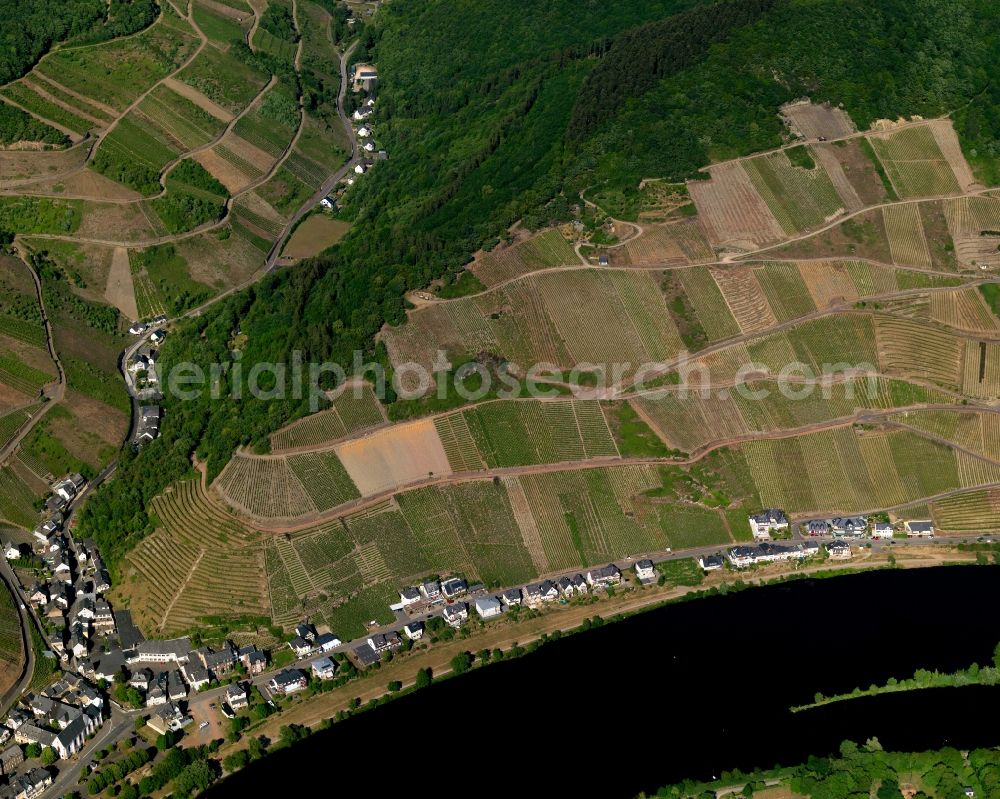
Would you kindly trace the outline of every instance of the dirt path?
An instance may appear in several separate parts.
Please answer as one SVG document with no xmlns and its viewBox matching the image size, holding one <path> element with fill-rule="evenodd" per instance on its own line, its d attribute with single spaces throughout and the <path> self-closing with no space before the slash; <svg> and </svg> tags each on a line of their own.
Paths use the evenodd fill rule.
<svg viewBox="0 0 1000 799">
<path fill-rule="evenodd" d="M 18 254 L 25 266 L 29 271 L 35 284 L 36 296 L 41 312 L 46 338 L 46 345 L 49 355 L 57 369 L 57 381 L 43 386 L 43 392 L 48 400 L 18 431 L 14 436 L 0 451 L 0 463 L 5 463 L 17 449 L 22 442 L 52 408 L 59 404 L 64 399 L 66 388 L 66 379 L 64 369 L 55 348 L 53 335 L 44 300 L 41 283 L 37 273 L 24 253 L 19 250 Z"/>
<path fill-rule="evenodd" d="M 198 45 L 190 56 L 179 66 L 163 78 L 157 81 L 131 103 L 101 132 L 95 138 L 95 144 L 87 160 L 88 165 L 92 163 L 100 143 L 107 137 L 128 114 L 136 108 L 158 87 L 167 79 L 173 78 L 186 68 L 201 54 L 208 43 L 208 39 L 195 22 L 190 9 L 188 14 L 182 16 L 190 24 L 199 41 Z"/>
<path fill-rule="evenodd" d="M 968 411 L 970 407 L 961 405 L 932 405 L 926 404 L 881 411 L 860 411 L 848 416 L 793 428 L 757 432 L 716 440 L 694 450 L 685 458 L 672 459 L 659 457 L 600 457 L 584 460 L 488 469 L 430 476 L 350 501 L 331 509 L 290 518 L 259 518 L 240 508 L 237 515 L 244 524 L 264 532 L 274 534 L 293 533 L 335 520 L 381 504 L 398 494 L 428 487 L 480 481 L 491 481 L 498 478 L 585 471 L 613 466 L 639 465 L 660 466 L 692 466 L 715 451 L 749 441 L 779 440 L 847 427 L 860 423 L 880 423 L 908 431 L 992 465 L 1000 465 L 1000 460 L 991 458 L 904 423 L 887 421 L 890 416 L 916 410 Z M 814 510 L 800 516 L 871 513 L 925 503 L 962 493 L 974 488 L 994 485 L 963 487 L 932 496 L 919 498 L 891 508 L 875 508 L 862 511 L 849 508 L 833 508 Z M 276 458 L 283 455 L 248 455 L 244 456 L 262 459 Z M 234 509 L 227 500 L 221 499 L 228 513 L 232 514 Z M 983 412 L 1000 413 L 1000 408 L 980 408 Z"/>
<path fill-rule="evenodd" d="M 203 558 L 206 552 L 203 548 L 197 556 L 183 582 L 178 588 L 166 609 L 163 612 L 161 621 L 158 629 L 162 632 L 174 606 L 181 597 L 193 578 L 195 572 Z"/>
<path fill-rule="evenodd" d="M 201 92 L 173 77 L 168 77 L 162 80 L 162 85 L 185 98 L 223 123 L 229 123 L 233 118 L 233 114 L 213 101 Z M 257 99 L 255 97 L 251 104 Z"/>
<path fill-rule="evenodd" d="M 297 224 L 322 198 L 326 196 L 339 181 L 352 169 L 357 159 L 357 144 L 354 130 L 344 110 L 344 102 L 347 86 L 347 64 L 357 44 L 356 40 L 340 57 L 340 87 L 337 99 L 337 112 L 351 144 L 351 152 L 347 162 L 326 180 L 314 194 L 304 202 L 288 222 L 268 254 L 265 271 L 271 271 L 276 265 L 283 247 Z"/>
</svg>

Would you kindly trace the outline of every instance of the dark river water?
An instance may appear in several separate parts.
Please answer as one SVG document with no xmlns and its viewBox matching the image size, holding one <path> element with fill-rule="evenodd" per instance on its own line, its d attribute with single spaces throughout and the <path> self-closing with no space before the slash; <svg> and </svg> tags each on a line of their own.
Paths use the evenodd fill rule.
<svg viewBox="0 0 1000 799">
<path fill-rule="evenodd" d="M 1000 710 L 1000 688 L 943 689 L 857 700 L 792 715 L 787 707 L 810 701 L 816 691 L 833 694 L 911 674 L 918 668 L 949 670 L 989 661 L 1000 636 L 1000 567 L 953 567 L 876 572 L 819 580 L 799 581 L 668 606 L 546 645 L 533 654 L 446 681 L 336 725 L 255 764 L 216 786 L 211 796 L 253 796 L 263 789 L 299 793 L 357 791 L 364 795 L 569 796 L 628 796 L 685 778 L 710 778 L 727 769 L 796 764 L 810 756 L 834 753 L 844 738 L 860 741 L 876 735 L 885 747 L 899 750 L 1000 745 L 1000 731 L 993 721 Z"/>
</svg>

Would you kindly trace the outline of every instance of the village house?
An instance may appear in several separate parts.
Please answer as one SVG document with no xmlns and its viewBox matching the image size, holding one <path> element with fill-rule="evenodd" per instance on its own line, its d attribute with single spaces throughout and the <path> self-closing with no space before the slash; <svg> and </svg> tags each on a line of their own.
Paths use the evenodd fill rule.
<svg viewBox="0 0 1000 799">
<path fill-rule="evenodd" d="M 464 594 L 467 590 L 467 583 L 463 580 L 459 578 L 450 578 L 442 583 L 441 590 L 446 599 L 452 599 Z"/>
<path fill-rule="evenodd" d="M 563 576 L 556 581 L 557 586 L 562 594 L 567 598 L 571 598 L 575 589 L 571 578 L 567 576 Z"/>
<path fill-rule="evenodd" d="M 136 647 L 133 654 L 127 661 L 128 665 L 139 664 L 165 664 L 169 663 L 182 664 L 189 661 L 191 649 L 191 643 L 190 638 L 184 637 L 179 639 L 165 640 L 149 640 L 140 642 Z"/>
<path fill-rule="evenodd" d="M 443 618 L 448 625 L 456 628 L 460 627 L 464 621 L 468 620 L 468 609 L 466 603 L 457 603 L 453 605 L 447 605 L 443 610 Z"/>
<path fill-rule="evenodd" d="M 494 597 L 481 597 L 474 600 L 474 606 L 477 613 L 483 620 L 494 618 L 503 614 L 503 607 L 500 601 Z"/>
<path fill-rule="evenodd" d="M 697 562 L 703 571 L 707 572 L 721 569 L 724 565 L 724 561 L 722 557 L 718 555 L 708 555 L 698 558 Z"/>
<path fill-rule="evenodd" d="M 830 533 L 830 522 L 824 519 L 809 520 L 806 525 L 806 533 L 810 536 L 824 536 Z"/>
<path fill-rule="evenodd" d="M 314 643 L 317 650 L 325 654 L 330 652 L 342 644 L 342 642 L 337 636 L 330 633 L 327 633 L 316 636 Z"/>
<path fill-rule="evenodd" d="M 518 606 L 522 603 L 522 593 L 520 588 L 512 588 L 503 592 L 500 597 L 502 602 L 509 607 Z"/>
<path fill-rule="evenodd" d="M 295 654 L 297 658 L 301 658 L 305 657 L 311 653 L 313 648 L 311 643 L 300 636 L 297 636 L 289 642 L 289 647 Z"/>
<path fill-rule="evenodd" d="M 796 546 L 772 544 L 765 542 L 755 546 L 740 545 L 731 548 L 728 552 L 730 563 L 737 568 L 744 568 L 752 565 L 803 559 L 819 553 L 819 544 L 815 542 L 805 542 Z"/>
<path fill-rule="evenodd" d="M 404 608 L 419 602 L 421 601 L 421 595 L 419 590 L 415 588 L 409 587 L 400 591 L 399 595 L 401 604 Z"/>
<path fill-rule="evenodd" d="M 208 670 L 202 666 L 194 663 L 187 663 L 183 668 L 184 676 L 192 691 L 197 691 L 210 684 L 211 680 L 210 675 Z"/>
<path fill-rule="evenodd" d="M 185 716 L 175 704 L 168 703 L 152 713 L 147 721 L 147 725 L 158 734 L 164 735 L 169 731 L 177 732 L 194 721 L 190 716 Z"/>
<path fill-rule="evenodd" d="M 932 521 L 928 520 L 908 520 L 904 522 L 904 527 L 907 537 L 934 537 L 934 526 Z"/>
<path fill-rule="evenodd" d="M 0 775 L 11 775 L 16 767 L 24 762 L 23 751 L 19 746 L 12 746 L 0 753 Z"/>
<path fill-rule="evenodd" d="M 34 799 L 42 795 L 53 783 L 53 779 L 49 771 L 41 768 L 33 768 L 25 774 L 12 779 L 9 785 L 4 788 L 0 788 L 0 799 Z"/>
<path fill-rule="evenodd" d="M 892 539 L 894 535 L 894 530 L 892 524 L 885 522 L 877 521 L 872 524 L 871 533 L 872 539 Z"/>
<path fill-rule="evenodd" d="M 861 537 L 865 535 L 867 531 L 867 518 L 862 516 L 856 517 L 839 517 L 831 520 L 831 526 L 832 532 L 835 537 Z"/>
<path fill-rule="evenodd" d="M 286 695 L 303 690 L 307 687 L 307 679 L 305 674 L 301 671 L 297 669 L 287 669 L 280 672 L 272 678 L 268 684 L 268 688 L 273 694 Z"/>
<path fill-rule="evenodd" d="M 238 654 L 240 661 L 247 670 L 249 674 L 253 675 L 262 673 L 265 669 L 267 664 L 267 659 L 266 654 L 260 651 L 253 645 L 249 645 L 239 649 Z"/>
<path fill-rule="evenodd" d="M 586 580 L 591 587 L 618 585 L 621 581 L 621 574 L 618 568 L 611 563 L 606 566 L 591 570 L 586 573 Z"/>
<path fill-rule="evenodd" d="M 422 584 L 419 590 L 426 600 L 431 601 L 437 600 L 441 595 L 441 589 L 439 581 L 429 581 Z"/>
<path fill-rule="evenodd" d="M 409 640 L 414 641 L 419 640 L 423 636 L 425 628 L 423 622 L 415 621 L 404 626 L 404 633 Z"/>
<path fill-rule="evenodd" d="M 247 689 L 244 684 L 240 682 L 236 682 L 229 686 L 226 691 L 226 701 L 232 710 L 236 710 L 248 707 L 249 703 L 249 697 Z"/>
<path fill-rule="evenodd" d="M 312 673 L 315 677 L 322 680 L 331 679 L 335 676 L 336 666 L 333 660 L 328 657 L 323 657 L 312 661 L 310 665 Z"/>
<path fill-rule="evenodd" d="M 781 509 L 766 509 L 758 514 L 749 515 L 748 519 L 753 536 L 756 540 L 767 540 L 771 538 L 773 533 L 780 531 L 788 531 L 789 523 L 786 514 Z"/>
<path fill-rule="evenodd" d="M 825 546 L 826 550 L 831 560 L 849 560 L 852 556 L 851 547 L 849 543 L 845 541 L 830 541 Z"/>
<path fill-rule="evenodd" d="M 638 561 L 635 565 L 635 570 L 637 578 L 641 581 L 650 581 L 655 579 L 656 573 L 653 561 L 646 559 Z"/>
</svg>

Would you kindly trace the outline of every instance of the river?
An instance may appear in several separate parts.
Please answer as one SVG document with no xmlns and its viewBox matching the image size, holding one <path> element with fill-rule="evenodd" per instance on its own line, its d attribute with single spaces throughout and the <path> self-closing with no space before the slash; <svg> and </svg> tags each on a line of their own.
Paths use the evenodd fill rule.
<svg viewBox="0 0 1000 799">
<path fill-rule="evenodd" d="M 949 670 L 989 661 L 1000 636 L 1000 614 L 993 613 L 1000 590 L 1000 566 L 881 571 L 819 580 L 795 581 L 667 606 L 554 642 L 523 658 L 501 663 L 435 685 L 348 720 L 253 765 L 216 786 L 212 796 L 255 796 L 267 784 L 277 790 L 336 792 L 348 786 L 376 796 L 460 792 L 475 796 L 628 796 L 685 778 L 710 778 L 726 769 L 789 765 L 836 751 L 843 738 L 863 741 L 874 734 L 885 747 L 899 750 L 1000 744 L 993 719 L 1000 708 L 1000 689 L 977 687 L 894 694 L 835 704 L 794 715 L 787 708 L 811 700 L 817 690 L 829 695 L 911 674 L 918 668 Z"/>
</svg>

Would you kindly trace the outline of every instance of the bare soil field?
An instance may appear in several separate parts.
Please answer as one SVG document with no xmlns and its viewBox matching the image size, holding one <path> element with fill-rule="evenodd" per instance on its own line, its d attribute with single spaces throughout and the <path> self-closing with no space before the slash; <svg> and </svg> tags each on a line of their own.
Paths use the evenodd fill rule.
<svg viewBox="0 0 1000 799">
<path fill-rule="evenodd" d="M 752 182 L 740 163 L 732 163 L 708 169 L 712 180 L 688 182 L 689 192 L 696 205 L 710 242 L 715 246 L 751 249 L 780 240 L 785 237 L 783 229 L 754 187 Z"/>
<path fill-rule="evenodd" d="M 830 148 L 817 146 L 811 149 L 812 154 L 819 165 L 828 175 L 838 195 L 843 203 L 845 209 L 848 213 L 860 210 L 865 205 L 854 186 L 848 177 L 843 164 L 838 160 Z"/>
<path fill-rule="evenodd" d="M 213 149 L 197 153 L 192 157 L 225 186 L 230 193 L 235 194 L 250 185 L 253 181 L 253 177 L 245 173 L 226 160 Z"/>
<path fill-rule="evenodd" d="M 882 212 L 881 208 L 868 211 L 845 221 L 840 224 L 811 236 L 774 249 L 768 254 L 776 257 L 797 259 L 814 258 L 836 259 L 846 257 L 857 257 L 887 263 L 892 261 L 890 249 L 886 235 Z"/>
<path fill-rule="evenodd" d="M 243 237 L 231 234 L 226 239 L 220 239 L 217 232 L 212 231 L 196 236 L 187 238 L 175 243 L 178 254 L 186 260 L 191 279 L 222 290 L 243 284 L 249 280 L 253 274 L 263 266 L 264 260 L 259 250 L 255 248 Z"/>
<path fill-rule="evenodd" d="M 963 192 L 968 192 L 975 189 L 982 188 L 981 184 L 976 180 L 962 152 L 956 133 L 950 120 L 935 120 L 928 125 L 938 146 L 953 172 Z"/>
<path fill-rule="evenodd" d="M 88 152 L 87 145 L 79 145 L 64 150 L 42 151 L 0 151 L 0 189 L 12 188 L 24 181 L 55 177 L 82 167 L 86 160 Z"/>
<path fill-rule="evenodd" d="M 801 275 L 817 308 L 822 308 L 840 301 L 857 299 L 859 295 L 856 287 L 845 265 L 841 262 L 802 262 L 797 265 Z"/>
<path fill-rule="evenodd" d="M 293 258 L 303 258 L 315 256 L 341 239 L 350 228 L 350 223 L 334 219 L 322 214 L 314 214 L 298 226 L 286 245 L 283 254 Z"/>
<path fill-rule="evenodd" d="M 729 267 L 711 270 L 713 277 L 721 290 L 729 308 L 744 334 L 764 330 L 776 324 L 777 320 L 769 305 L 766 297 L 751 268 Z"/>
<path fill-rule="evenodd" d="M 449 475 L 452 470 L 432 419 L 425 419 L 376 431 L 363 438 L 345 442 L 335 447 L 335 451 L 363 497 L 368 496 L 435 475 Z"/>
<path fill-rule="evenodd" d="M 114 250 L 105 291 L 105 297 L 110 304 L 118 308 L 128 319 L 133 321 L 139 319 L 139 314 L 136 301 L 134 287 L 127 248 L 117 246 Z"/>
<path fill-rule="evenodd" d="M 856 128 L 846 112 L 827 103 L 817 105 L 807 101 L 787 104 L 780 109 L 790 129 L 807 139 L 816 139 L 823 137 L 828 139 L 841 138 L 855 132 Z"/>
<path fill-rule="evenodd" d="M 87 168 L 59 178 L 55 178 L 34 183 L 19 189 L 18 193 L 29 195 L 55 195 L 67 197 L 79 197 L 98 201 L 109 200 L 138 201 L 141 197 L 140 193 Z"/>
<path fill-rule="evenodd" d="M 813 146 L 812 151 L 818 160 L 827 170 L 835 184 L 834 173 L 827 165 L 830 160 L 835 160 L 864 207 L 882 202 L 887 199 L 885 188 L 876 170 L 875 165 L 862 148 L 860 141 L 855 139 L 833 143 L 821 143 Z"/>
<path fill-rule="evenodd" d="M 117 447 L 121 444 L 128 431 L 129 419 L 125 414 L 101 402 L 81 393 L 70 390 L 66 396 L 66 402 L 73 414 L 79 421 L 79 426 L 107 444 Z"/>
<path fill-rule="evenodd" d="M 233 114 L 213 101 L 195 88 L 173 78 L 167 78 L 161 84 L 187 99 L 203 110 L 225 123 L 229 122 L 234 118 Z"/>
<path fill-rule="evenodd" d="M 94 202 L 86 204 L 76 236 L 80 238 L 90 238 L 109 241 L 140 241 L 160 236 L 162 232 L 143 211 L 142 203 L 128 204 L 103 204 Z"/>
<path fill-rule="evenodd" d="M 33 398 L 1 382 L 0 383 L 0 414 L 6 413 L 11 410 L 29 405 L 35 400 Z"/>
</svg>

